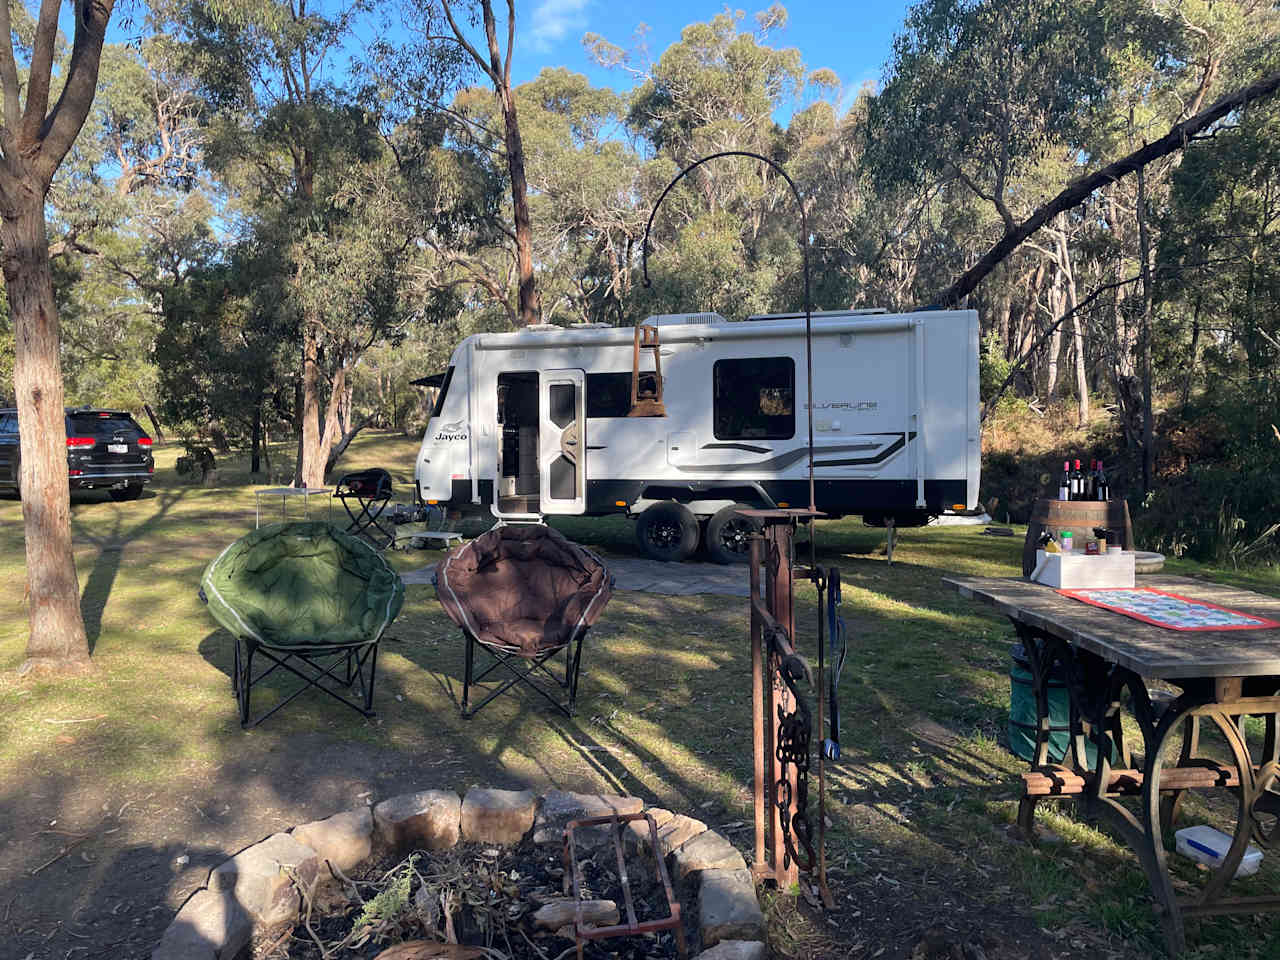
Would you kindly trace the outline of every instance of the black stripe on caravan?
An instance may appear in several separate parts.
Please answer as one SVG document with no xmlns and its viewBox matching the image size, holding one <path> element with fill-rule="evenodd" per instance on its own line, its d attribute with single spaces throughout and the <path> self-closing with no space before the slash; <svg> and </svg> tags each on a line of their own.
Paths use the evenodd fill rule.
<svg viewBox="0 0 1280 960">
<path fill-rule="evenodd" d="M 707 472 L 722 474 L 780 471 L 806 459 L 809 451 L 807 447 L 801 447 L 769 459 L 742 463 L 702 464 L 676 465 L 677 469 L 684 473 Z M 872 450 L 879 450 L 872 457 L 816 461 L 814 467 L 875 464 L 881 462 L 904 447 L 907 442 L 917 436 L 912 431 L 909 436 L 901 433 L 871 434 L 867 436 L 891 436 L 896 439 L 883 449 L 876 443 L 847 444 L 822 447 L 820 453 L 841 453 Z M 712 445 L 704 445 L 701 449 L 715 448 Z"/>
<path fill-rule="evenodd" d="M 772 452 L 772 448 L 762 447 L 744 443 L 734 442 L 715 442 L 704 444 L 701 449 L 705 450 L 712 449 L 732 449 L 741 450 L 754 453 L 768 453 Z"/>
</svg>

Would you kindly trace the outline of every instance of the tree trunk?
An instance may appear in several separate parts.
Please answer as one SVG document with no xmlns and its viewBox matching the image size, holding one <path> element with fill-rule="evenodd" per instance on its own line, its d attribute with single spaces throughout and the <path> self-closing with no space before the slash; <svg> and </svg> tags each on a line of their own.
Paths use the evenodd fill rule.
<svg viewBox="0 0 1280 960">
<path fill-rule="evenodd" d="M 322 440 L 319 423 L 319 386 L 320 374 L 318 360 L 319 349 L 315 326 L 304 319 L 300 465 L 301 469 L 301 486 L 308 488 L 317 488 L 324 485 L 324 459 L 320 449 Z"/>
<path fill-rule="evenodd" d="M 507 88 L 500 97 L 504 122 L 506 151 L 511 182 L 519 280 L 518 306 L 521 323 L 525 327 L 540 322 L 541 307 L 533 270 L 532 249 L 532 230 L 527 198 L 527 185 L 522 144 L 514 99 L 511 91 Z"/>
<path fill-rule="evenodd" d="M 153 428 L 155 438 L 165 443 L 165 438 L 155 413 L 149 403 L 143 402 L 143 408 Z"/>
<path fill-rule="evenodd" d="M 1046 401 L 1051 400 L 1056 392 L 1059 360 L 1061 348 L 1061 327 L 1058 321 L 1064 314 L 1061 270 L 1055 270 L 1054 277 L 1049 293 L 1050 321 L 1054 326 L 1049 343 L 1048 352 L 1046 392 Z"/>
<path fill-rule="evenodd" d="M 1084 339 L 1079 313 L 1076 312 L 1078 304 L 1077 289 L 1066 231 L 1065 215 L 1060 220 L 1060 229 L 1057 235 L 1057 250 L 1058 262 L 1063 275 L 1063 287 L 1065 298 L 1064 309 L 1071 311 L 1075 377 L 1078 402 L 1078 427 L 1087 427 L 1090 418 L 1089 387 L 1086 369 Z"/>
<path fill-rule="evenodd" d="M 297 379 L 294 384 L 295 392 L 294 409 L 295 426 L 297 441 L 294 473 L 292 485 L 296 487 L 303 487 L 303 453 L 304 449 L 303 404 L 303 388 L 301 379 Z"/>
<path fill-rule="evenodd" d="M 251 439 L 251 474 L 259 474 L 260 468 L 262 429 L 261 406 L 261 396 L 257 402 L 253 416 Z"/>
<path fill-rule="evenodd" d="M 0 245 L 9 306 L 15 333 L 14 387 L 20 430 L 20 469 L 26 566 L 30 598 L 27 658 L 19 672 L 37 669 L 81 670 L 88 667 L 90 652 L 80 606 L 80 594 L 72 547 L 67 469 L 64 393 L 59 350 L 60 332 L 50 270 L 42 191 L 26 183 L 36 200 L 0 226 Z"/>
<path fill-rule="evenodd" d="M 321 422 L 318 410 L 313 422 L 318 424 L 317 428 L 318 436 L 313 452 L 313 458 L 310 462 L 317 468 L 305 486 L 312 487 L 325 487 L 327 473 L 332 467 L 331 449 L 335 440 L 341 433 L 339 426 L 339 412 L 343 399 L 347 395 L 346 374 L 346 365 L 340 365 L 334 377 Z"/>
<path fill-rule="evenodd" d="M 1140 267 L 1143 303 L 1140 334 L 1141 354 L 1142 404 L 1142 447 L 1143 456 L 1142 471 L 1144 495 L 1150 492 L 1153 469 L 1153 419 L 1151 345 L 1154 298 L 1153 279 L 1151 269 L 1151 242 L 1147 224 L 1145 180 L 1143 168 L 1139 167 L 1137 171 L 1137 200 L 1135 210 L 1139 231 Z"/>
</svg>

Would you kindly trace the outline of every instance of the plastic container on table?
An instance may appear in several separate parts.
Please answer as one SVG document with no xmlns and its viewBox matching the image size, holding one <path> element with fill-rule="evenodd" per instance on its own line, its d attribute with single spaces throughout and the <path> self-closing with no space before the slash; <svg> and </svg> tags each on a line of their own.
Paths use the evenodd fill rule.
<svg viewBox="0 0 1280 960">
<path fill-rule="evenodd" d="M 1177 852 L 1191 859 L 1211 867 L 1217 867 L 1226 855 L 1232 843 L 1232 838 L 1224 833 L 1206 825 L 1198 825 L 1176 830 L 1175 839 Z M 1255 874 L 1259 869 L 1263 854 L 1257 846 L 1249 844 L 1235 874 L 1236 878 L 1246 877 Z"/>
</svg>

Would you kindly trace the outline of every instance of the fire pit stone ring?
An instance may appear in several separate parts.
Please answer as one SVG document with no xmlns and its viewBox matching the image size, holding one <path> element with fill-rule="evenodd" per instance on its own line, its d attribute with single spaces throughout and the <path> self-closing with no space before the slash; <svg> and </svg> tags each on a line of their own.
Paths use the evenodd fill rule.
<svg viewBox="0 0 1280 960">
<path fill-rule="evenodd" d="M 647 807 L 640 798 L 549 790 L 540 797 L 531 792 L 472 787 L 462 799 L 454 791 L 433 789 L 397 796 L 271 835 L 236 854 L 211 870 L 207 884 L 187 898 L 151 955 L 152 960 L 248 960 L 254 939 L 282 934 L 298 923 L 302 901 L 296 882 L 314 889 L 390 855 L 405 856 L 415 850 L 446 851 L 461 841 L 512 846 L 525 842 L 562 849 L 569 824 L 588 818 L 648 814 L 657 829 L 657 845 L 683 906 L 696 902 L 695 935 L 701 950 L 697 960 L 765 960 L 765 924 L 750 869 L 727 838 L 701 821 L 657 807 Z M 649 820 L 632 818 L 621 831 L 628 857 L 650 852 Z M 579 849 L 611 843 L 611 826 L 575 827 L 574 841 Z"/>
</svg>

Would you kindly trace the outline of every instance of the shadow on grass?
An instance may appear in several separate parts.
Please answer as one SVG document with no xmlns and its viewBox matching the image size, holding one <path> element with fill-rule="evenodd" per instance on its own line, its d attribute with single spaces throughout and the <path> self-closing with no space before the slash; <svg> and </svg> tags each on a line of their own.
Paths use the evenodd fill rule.
<svg viewBox="0 0 1280 960">
<path fill-rule="evenodd" d="M 127 546 L 155 532 L 166 516 L 185 496 L 185 491 L 167 491 L 151 498 L 160 500 L 159 508 L 139 524 L 127 530 L 123 530 L 123 514 L 117 510 L 109 531 L 98 525 L 91 529 L 83 522 L 74 523 L 74 535 L 98 546 L 98 554 L 82 591 L 81 607 L 90 653 L 94 652 L 101 633 L 103 613 L 118 575 L 123 553 Z"/>
</svg>

